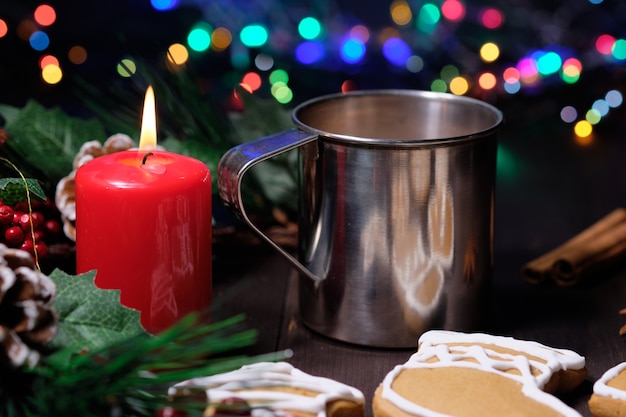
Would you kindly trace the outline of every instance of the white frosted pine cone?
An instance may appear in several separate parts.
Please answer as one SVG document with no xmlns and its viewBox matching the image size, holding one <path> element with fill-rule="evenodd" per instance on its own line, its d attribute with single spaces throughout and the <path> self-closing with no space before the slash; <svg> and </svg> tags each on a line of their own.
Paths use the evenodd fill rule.
<svg viewBox="0 0 626 417">
<path fill-rule="evenodd" d="M 9 248 L 0 243 L 0 375 L 3 367 L 9 367 L 16 368 L 24 365 L 33 366 L 37 363 L 47 343 L 51 341 L 58 329 L 58 317 L 52 305 L 56 292 L 56 286 L 50 278 L 36 269 L 33 257 L 27 252 L 22 250 Z"/>
<path fill-rule="evenodd" d="M 75 242 L 76 236 L 75 226 L 76 218 L 75 193 L 75 176 L 78 168 L 91 160 L 101 156 L 127 150 L 136 146 L 133 140 L 127 134 L 116 134 L 111 136 L 102 144 L 96 140 L 86 142 L 82 145 L 73 162 L 73 171 L 59 181 L 56 188 L 55 197 L 55 203 L 60 212 L 63 223 L 63 230 L 66 236 Z"/>
</svg>

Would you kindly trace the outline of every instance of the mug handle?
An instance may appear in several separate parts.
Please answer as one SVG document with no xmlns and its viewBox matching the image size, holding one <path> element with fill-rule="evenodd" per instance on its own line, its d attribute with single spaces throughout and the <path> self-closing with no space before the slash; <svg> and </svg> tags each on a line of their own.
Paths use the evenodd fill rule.
<svg viewBox="0 0 626 417">
<path fill-rule="evenodd" d="M 220 196 L 226 206 L 233 211 L 262 239 L 284 256 L 298 270 L 316 283 L 320 283 L 320 278 L 307 269 L 292 255 L 283 249 L 257 227 L 249 218 L 243 205 L 241 189 L 242 180 L 245 173 L 256 164 L 288 151 L 317 140 L 318 136 L 298 129 L 291 129 L 246 143 L 238 145 L 228 150 L 221 158 L 218 165 L 218 172 L 217 183 Z"/>
</svg>

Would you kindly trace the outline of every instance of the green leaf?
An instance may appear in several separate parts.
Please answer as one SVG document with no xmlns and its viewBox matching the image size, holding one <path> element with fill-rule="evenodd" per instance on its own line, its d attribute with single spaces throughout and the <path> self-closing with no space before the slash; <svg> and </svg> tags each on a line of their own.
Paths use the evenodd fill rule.
<svg viewBox="0 0 626 417">
<path fill-rule="evenodd" d="M 75 346 L 79 349 L 86 348 L 91 350 L 100 348 L 145 332 L 140 323 L 140 312 L 122 306 L 119 301 L 120 290 L 105 290 L 97 288 L 94 283 L 96 272 L 92 271 L 74 276 L 69 275 L 56 268 L 49 276 L 57 284 L 57 295 L 54 305 L 60 317 L 59 331 L 52 344 L 57 347 Z"/>
<path fill-rule="evenodd" d="M 84 142 L 92 140 L 103 140 L 107 137 L 103 127 L 97 120 L 87 120 L 71 117 L 58 108 L 48 110 L 31 99 L 17 115 L 10 111 L 5 115 L 7 122 L 4 129 L 10 137 L 8 144 L 20 157 L 43 173 L 53 184 L 72 171 L 73 159 Z"/>
<path fill-rule="evenodd" d="M 244 104 L 244 109 L 243 113 L 230 113 L 229 118 L 233 126 L 237 136 L 236 141 L 242 143 L 263 137 L 293 127 L 293 123 L 291 120 L 292 109 L 280 104 L 275 100 L 261 98 L 249 93 L 240 87 L 236 89 Z"/>
<path fill-rule="evenodd" d="M 4 104 L 0 105 L 0 116 L 2 119 L 2 126 L 9 125 L 13 123 L 18 119 L 21 109 L 17 107 Z"/>
<path fill-rule="evenodd" d="M 36 179 L 29 178 L 25 178 L 26 184 L 22 178 L 0 178 L 0 200 L 7 205 L 13 205 L 17 203 L 27 201 L 27 186 L 32 198 L 33 197 L 42 201 L 46 201 L 46 195 L 39 183 Z"/>
</svg>

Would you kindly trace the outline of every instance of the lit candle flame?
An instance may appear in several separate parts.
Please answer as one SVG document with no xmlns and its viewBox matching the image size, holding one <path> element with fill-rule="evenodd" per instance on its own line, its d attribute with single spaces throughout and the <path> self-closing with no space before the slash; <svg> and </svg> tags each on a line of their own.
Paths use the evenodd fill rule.
<svg viewBox="0 0 626 417">
<path fill-rule="evenodd" d="M 156 120 L 155 101 L 154 94 L 152 86 L 149 86 L 146 91 L 144 103 L 140 136 L 139 149 L 144 150 L 155 149 L 157 142 Z"/>
</svg>

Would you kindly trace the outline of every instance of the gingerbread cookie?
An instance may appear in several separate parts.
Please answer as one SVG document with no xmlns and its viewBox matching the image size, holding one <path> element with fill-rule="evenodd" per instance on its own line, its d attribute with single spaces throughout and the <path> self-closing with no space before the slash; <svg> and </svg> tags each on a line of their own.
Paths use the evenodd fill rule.
<svg viewBox="0 0 626 417">
<path fill-rule="evenodd" d="M 458 417 L 499 416 L 506 415 L 542 417 L 580 417 L 579 413 L 542 388 L 548 387 L 556 391 L 573 389 L 576 382 L 582 382 L 581 375 L 586 374 L 583 357 L 571 351 L 550 348 L 541 344 L 497 336 L 439 331 L 426 332 L 420 339 L 418 351 L 404 364 L 396 366 L 385 378 L 376 391 L 373 401 L 374 417 Z M 562 385 L 563 378 L 569 371 L 573 371 L 573 377 Z"/>
<path fill-rule="evenodd" d="M 626 415 L 626 362 L 622 362 L 606 371 L 593 385 L 593 392 L 588 402 L 591 413 L 596 417 L 605 417 L 622 416 Z"/>
<path fill-rule="evenodd" d="M 284 417 L 363 417 L 364 398 L 363 393 L 357 389 L 331 379 L 309 375 L 285 362 L 271 363 L 267 361 L 241 367 L 234 371 L 202 378 L 198 378 L 182 382 L 169 389 L 169 394 L 173 396 L 183 396 L 199 389 L 205 391 L 208 405 L 204 416 L 224 414 L 228 407 L 246 408 L 253 415 Z"/>
<path fill-rule="evenodd" d="M 584 357 L 570 350 L 549 347 L 534 341 L 521 340 L 510 337 L 492 335 L 481 333 L 466 333 L 438 330 L 434 330 L 425 333 L 421 336 L 418 342 L 419 349 L 426 349 L 431 346 L 442 344 L 452 347 L 452 351 L 462 351 L 470 346 L 479 346 L 483 348 L 493 356 L 502 355 L 523 355 L 528 358 L 531 368 L 531 372 L 535 376 L 537 384 L 544 391 L 557 394 L 570 392 L 581 384 L 587 375 Z"/>
</svg>

